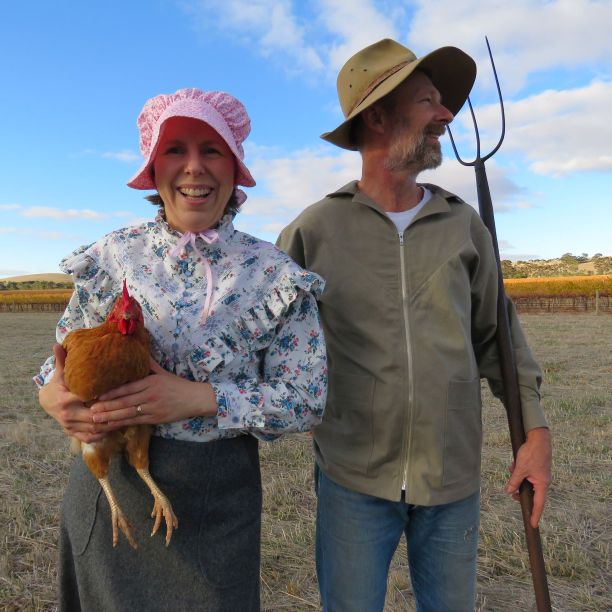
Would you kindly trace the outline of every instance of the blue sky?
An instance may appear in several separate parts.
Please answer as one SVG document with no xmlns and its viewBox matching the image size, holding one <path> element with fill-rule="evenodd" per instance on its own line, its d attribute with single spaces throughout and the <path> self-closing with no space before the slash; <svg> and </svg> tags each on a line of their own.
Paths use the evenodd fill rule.
<svg viewBox="0 0 612 612">
<path fill-rule="evenodd" d="M 62 256 L 116 228 L 150 218 L 155 209 L 125 184 L 140 164 L 136 118 L 147 98 L 186 87 L 228 91 L 243 101 L 252 119 L 252 132 L 245 145 L 247 164 L 258 182 L 235 222 L 238 228 L 271 241 L 305 206 L 360 175 L 359 155 L 336 148 L 319 139 L 319 135 L 342 121 L 334 83 L 339 68 L 353 52 L 382 38 L 391 36 L 421 55 L 439 46 L 455 45 L 473 55 L 480 70 L 472 96 L 485 148 L 498 137 L 499 113 L 483 36 L 490 37 L 506 103 L 507 135 L 501 150 L 487 165 L 502 257 L 513 259 L 560 257 L 564 252 L 612 255 L 610 195 L 612 191 L 612 42 L 609 35 L 612 13 L 611 0 L 407 0 L 161 0 L 49 1 L 3 2 L 0 23 L 0 78 L 2 97 L 0 120 L 0 276 L 57 271 Z M 473 172 L 456 163 L 447 141 L 443 166 L 420 179 L 437 183 L 476 205 Z M 453 131 L 465 158 L 474 153 L 469 114 L 464 107 L 453 122 Z"/>
</svg>

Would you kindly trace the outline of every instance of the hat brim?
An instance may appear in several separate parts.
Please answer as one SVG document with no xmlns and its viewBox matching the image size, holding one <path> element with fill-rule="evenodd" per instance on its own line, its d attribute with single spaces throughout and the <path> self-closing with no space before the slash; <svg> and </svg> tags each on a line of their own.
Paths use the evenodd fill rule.
<svg viewBox="0 0 612 612">
<path fill-rule="evenodd" d="M 386 79 L 367 96 L 349 115 L 344 122 L 332 131 L 322 134 L 321 138 L 344 149 L 357 150 L 356 146 L 351 142 L 351 124 L 357 115 L 392 91 L 417 69 L 425 71 L 441 95 L 442 103 L 453 115 L 457 114 L 464 104 L 475 81 L 477 69 L 474 60 L 464 52 L 455 47 L 447 46 L 436 50 L 406 65 Z"/>
<path fill-rule="evenodd" d="M 153 178 L 152 169 L 155 155 L 145 161 L 137 172 L 126 185 L 132 188 L 142 190 L 158 190 Z M 234 158 L 236 163 L 237 169 L 235 184 L 247 187 L 251 187 L 257 185 L 248 169 L 242 161 L 234 154 Z"/>
<path fill-rule="evenodd" d="M 177 112 L 173 112 L 161 121 L 157 127 L 154 136 L 154 144 L 147 158 L 143 163 L 140 168 L 127 184 L 131 188 L 142 190 L 157 190 L 153 177 L 152 168 L 157 151 L 163 126 L 170 119 L 176 117 L 186 117 L 196 119 L 212 127 L 227 144 L 235 159 L 237 172 L 236 173 L 235 185 L 239 185 L 247 187 L 255 186 L 256 183 L 247 167 L 241 160 L 234 140 L 231 138 L 227 128 L 212 115 L 208 114 L 203 109 L 200 113 L 187 111 Z"/>
</svg>

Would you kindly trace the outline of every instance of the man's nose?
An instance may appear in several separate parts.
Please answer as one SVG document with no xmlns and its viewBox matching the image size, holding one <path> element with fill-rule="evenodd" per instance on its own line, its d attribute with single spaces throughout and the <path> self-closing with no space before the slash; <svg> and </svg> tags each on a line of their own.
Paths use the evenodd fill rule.
<svg viewBox="0 0 612 612">
<path fill-rule="evenodd" d="M 441 103 L 438 106 L 438 110 L 437 117 L 438 121 L 442 122 L 446 124 L 450 124 L 454 118 L 454 116 L 448 108 Z"/>
</svg>

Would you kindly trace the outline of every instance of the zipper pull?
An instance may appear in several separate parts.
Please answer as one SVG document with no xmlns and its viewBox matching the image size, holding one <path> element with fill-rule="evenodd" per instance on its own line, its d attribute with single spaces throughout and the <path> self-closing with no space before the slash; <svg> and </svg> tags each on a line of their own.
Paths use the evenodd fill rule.
<svg viewBox="0 0 612 612">
<path fill-rule="evenodd" d="M 404 244 L 404 233 L 402 232 L 398 232 L 400 246 L 403 246 Z"/>
</svg>

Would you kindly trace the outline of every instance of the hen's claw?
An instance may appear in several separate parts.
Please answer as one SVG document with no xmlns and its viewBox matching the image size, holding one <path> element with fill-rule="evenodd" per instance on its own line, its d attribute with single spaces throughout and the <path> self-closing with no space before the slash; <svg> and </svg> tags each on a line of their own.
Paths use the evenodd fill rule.
<svg viewBox="0 0 612 612">
<path fill-rule="evenodd" d="M 113 547 L 117 547 L 119 540 L 119 529 L 123 533 L 132 548 L 137 550 L 138 546 L 134 536 L 133 528 L 118 504 L 107 477 L 101 477 L 99 482 L 107 498 L 111 512 L 111 520 L 113 535 Z"/>
<path fill-rule="evenodd" d="M 118 546 L 119 536 L 119 528 L 124 535 L 133 549 L 137 549 L 138 545 L 135 539 L 134 534 L 133 527 L 118 506 L 111 509 L 111 518 L 113 533 L 113 547 Z"/>
<path fill-rule="evenodd" d="M 147 468 L 136 469 L 140 476 L 147 485 L 154 498 L 154 506 L 151 515 L 155 520 L 151 536 L 156 534 L 161 525 L 162 517 L 165 521 L 166 525 L 166 546 L 169 545 L 172 535 L 174 529 L 178 528 L 178 520 L 168 499 L 157 485 L 151 476 Z"/>
<path fill-rule="evenodd" d="M 172 538 L 172 532 L 176 529 L 178 529 L 178 520 L 167 498 L 162 496 L 161 498 L 155 498 L 155 502 L 153 505 L 153 512 L 151 512 L 151 518 L 155 518 L 155 523 L 151 532 L 151 537 L 153 537 L 161 526 L 162 518 L 166 520 L 166 547 Z"/>
</svg>

